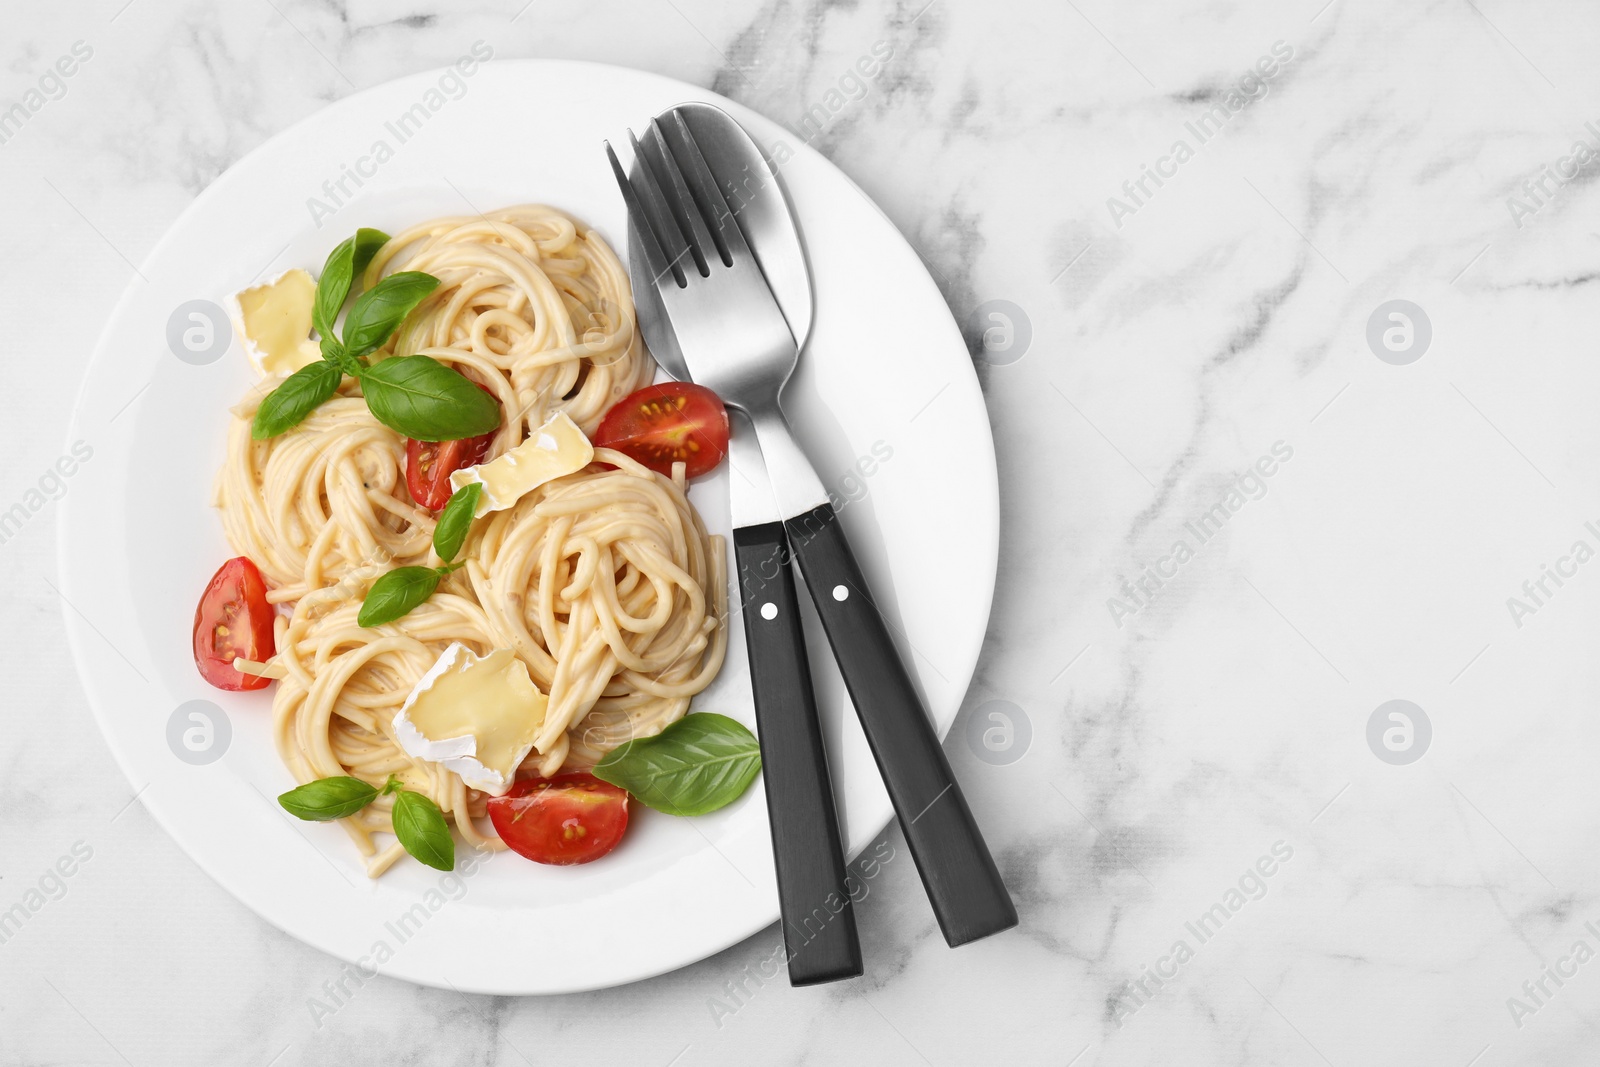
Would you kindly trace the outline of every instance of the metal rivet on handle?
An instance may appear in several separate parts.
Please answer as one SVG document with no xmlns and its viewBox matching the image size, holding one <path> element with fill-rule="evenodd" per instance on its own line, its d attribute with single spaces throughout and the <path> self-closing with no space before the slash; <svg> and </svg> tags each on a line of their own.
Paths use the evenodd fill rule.
<svg viewBox="0 0 1600 1067">
<path fill-rule="evenodd" d="M 849 595 L 849 591 L 845 585 L 840 584 L 835 586 L 832 591 L 833 598 L 837 601 L 845 601 Z"/>
<path fill-rule="evenodd" d="M 774 619 L 779 612 L 775 604 L 771 602 L 766 602 L 761 606 L 760 611 L 762 618 L 769 621 Z"/>
</svg>

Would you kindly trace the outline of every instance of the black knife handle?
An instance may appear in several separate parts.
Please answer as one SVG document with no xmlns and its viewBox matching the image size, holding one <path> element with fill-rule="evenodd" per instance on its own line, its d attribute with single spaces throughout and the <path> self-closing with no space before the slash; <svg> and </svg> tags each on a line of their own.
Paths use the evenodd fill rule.
<svg viewBox="0 0 1600 1067">
<path fill-rule="evenodd" d="M 1018 920 L 1016 910 L 949 765 L 938 738 L 859 569 L 832 506 L 825 504 L 786 521 L 789 541 L 818 612 L 946 941 L 954 947 L 1015 926 Z"/>
<path fill-rule="evenodd" d="M 790 980 L 795 987 L 862 975 L 863 962 L 845 871 L 843 853 L 824 743 L 817 714 L 794 581 L 788 563 L 788 545 L 782 524 L 775 522 L 734 530 L 745 630 Z"/>
</svg>

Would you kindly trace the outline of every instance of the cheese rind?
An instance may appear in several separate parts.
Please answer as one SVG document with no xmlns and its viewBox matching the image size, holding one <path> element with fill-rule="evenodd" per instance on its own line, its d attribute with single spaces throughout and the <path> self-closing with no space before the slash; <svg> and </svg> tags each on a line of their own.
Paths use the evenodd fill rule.
<svg viewBox="0 0 1600 1067">
<path fill-rule="evenodd" d="M 305 269 L 292 269 L 265 283 L 242 290 L 230 300 L 230 319 L 253 366 L 263 375 L 287 375 L 321 358 L 320 345 L 310 338 L 316 283 Z"/>
<path fill-rule="evenodd" d="M 508 790 L 523 759 L 528 755 L 546 714 L 547 698 L 532 682 L 526 666 L 511 649 L 497 649 L 480 658 L 460 642 L 453 642 L 416 684 L 392 722 L 397 741 L 410 756 L 436 763 L 458 774 L 469 787 L 500 796 Z"/>
<path fill-rule="evenodd" d="M 518 446 L 489 462 L 453 472 L 450 479 L 454 491 L 474 482 L 484 487 L 474 517 L 511 507 L 526 493 L 548 481 L 576 472 L 593 461 L 593 447 L 586 435 L 564 412 L 557 412 Z"/>
</svg>

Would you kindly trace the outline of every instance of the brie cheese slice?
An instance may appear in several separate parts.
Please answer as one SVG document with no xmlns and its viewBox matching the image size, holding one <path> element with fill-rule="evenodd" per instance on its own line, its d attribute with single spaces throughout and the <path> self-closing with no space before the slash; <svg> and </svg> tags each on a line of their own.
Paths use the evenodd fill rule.
<svg viewBox="0 0 1600 1067">
<path fill-rule="evenodd" d="M 532 433 L 528 439 L 492 461 L 453 472 L 450 477 L 453 491 L 473 482 L 484 486 L 474 517 L 511 507 L 526 493 L 548 481 L 576 472 L 593 461 L 593 446 L 580 428 L 563 412 L 558 412 Z"/>
<path fill-rule="evenodd" d="M 460 642 L 453 642 L 413 689 L 392 722 L 401 748 L 415 758 L 435 762 L 459 775 L 469 787 L 494 795 L 502 795 L 511 787 L 518 766 L 529 753 L 546 713 L 547 697 L 533 684 L 526 666 L 510 649 L 497 649 L 480 658 Z"/>
<path fill-rule="evenodd" d="M 289 374 L 321 358 L 320 344 L 310 338 L 316 283 L 304 269 L 292 269 L 265 283 L 242 290 L 230 300 L 229 312 L 231 321 L 253 366 L 263 376 Z"/>
</svg>

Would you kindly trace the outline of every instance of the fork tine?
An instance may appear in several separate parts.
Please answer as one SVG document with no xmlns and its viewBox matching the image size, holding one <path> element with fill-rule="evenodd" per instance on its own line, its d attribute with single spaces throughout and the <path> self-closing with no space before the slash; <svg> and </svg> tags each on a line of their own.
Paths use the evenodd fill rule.
<svg viewBox="0 0 1600 1067">
<path fill-rule="evenodd" d="M 613 173 L 625 202 L 630 220 L 640 236 L 640 243 L 644 250 L 648 268 L 652 277 L 658 280 L 672 269 L 672 265 L 658 241 L 643 205 L 621 165 L 608 139 L 604 144 Z"/>
<path fill-rule="evenodd" d="M 721 240 L 718 245 L 729 253 L 728 259 L 749 257 L 750 253 L 736 219 L 689 128 L 681 111 L 675 109 L 672 114 L 699 198 L 716 227 Z"/>
<path fill-rule="evenodd" d="M 715 255 L 724 265 L 728 265 L 720 244 L 716 242 L 707 228 L 705 217 L 686 184 L 684 176 L 659 121 L 652 117 L 648 136 L 661 162 L 661 169 L 665 171 L 676 199 L 675 204 L 680 222 L 686 224 L 691 235 L 691 242 L 700 254 L 702 264 L 708 263 L 710 256 Z"/>
<path fill-rule="evenodd" d="M 646 221 L 660 242 L 678 287 L 687 284 L 681 263 L 693 252 L 682 231 L 665 195 L 662 191 L 645 152 L 630 128 L 628 135 L 636 165 L 637 183 L 636 188 Z M 658 280 L 661 276 L 658 272 L 655 276 Z"/>
</svg>

